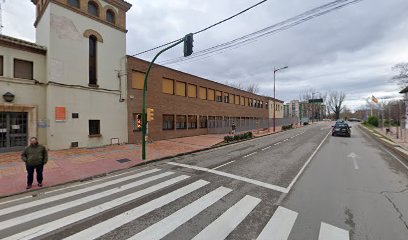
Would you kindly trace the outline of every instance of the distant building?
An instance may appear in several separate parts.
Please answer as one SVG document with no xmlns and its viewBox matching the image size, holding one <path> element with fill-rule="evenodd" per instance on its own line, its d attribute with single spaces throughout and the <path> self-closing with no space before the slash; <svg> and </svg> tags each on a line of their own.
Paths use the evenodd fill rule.
<svg viewBox="0 0 408 240">
<path fill-rule="evenodd" d="M 280 100 L 276 99 L 274 102 L 273 98 L 268 98 L 269 112 L 269 119 L 273 119 L 274 118 L 274 114 L 276 119 L 280 119 L 284 118 L 284 102 Z M 275 113 L 274 112 L 274 110 L 276 110 Z M 275 101 L 275 106 L 274 104 Z"/>
</svg>

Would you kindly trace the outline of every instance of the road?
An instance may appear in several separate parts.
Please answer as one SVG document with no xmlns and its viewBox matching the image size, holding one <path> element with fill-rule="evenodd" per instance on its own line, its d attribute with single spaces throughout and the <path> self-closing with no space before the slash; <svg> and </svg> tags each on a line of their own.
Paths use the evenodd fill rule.
<svg viewBox="0 0 408 240">
<path fill-rule="evenodd" d="M 357 126 L 353 125 L 351 138 L 335 137 L 330 136 L 330 123 L 320 123 L 309 126 L 210 150 L 162 161 L 116 173 L 87 182 L 73 183 L 28 194 L 23 194 L 0 200 L 0 239 L 177 239 L 295 239 L 309 240 L 381 239 L 406 240 L 408 235 L 408 174 L 407 161 L 395 157 Z"/>
</svg>

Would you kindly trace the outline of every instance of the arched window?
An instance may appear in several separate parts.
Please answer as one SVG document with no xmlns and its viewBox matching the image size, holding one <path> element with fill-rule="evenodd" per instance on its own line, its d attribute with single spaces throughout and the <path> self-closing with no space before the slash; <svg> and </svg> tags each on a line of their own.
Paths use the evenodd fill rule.
<svg viewBox="0 0 408 240">
<path fill-rule="evenodd" d="M 97 38 L 93 35 L 92 34 L 89 38 L 89 85 L 97 86 Z"/>
<path fill-rule="evenodd" d="M 114 12 L 110 9 L 109 8 L 106 12 L 106 21 L 107 21 L 113 24 L 115 23 L 115 16 Z"/>
<path fill-rule="evenodd" d="M 99 10 L 98 6 L 95 2 L 91 1 L 89 1 L 88 4 L 88 13 L 94 16 L 98 17 L 99 15 Z"/>
<path fill-rule="evenodd" d="M 69 0 L 67 1 L 68 5 L 78 8 L 80 8 L 80 4 L 79 0 Z"/>
</svg>

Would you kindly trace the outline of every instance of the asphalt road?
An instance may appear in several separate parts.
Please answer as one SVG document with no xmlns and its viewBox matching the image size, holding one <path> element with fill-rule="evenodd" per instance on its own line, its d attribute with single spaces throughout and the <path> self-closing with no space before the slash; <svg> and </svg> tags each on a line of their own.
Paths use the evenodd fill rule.
<svg viewBox="0 0 408 240">
<path fill-rule="evenodd" d="M 408 239 L 408 168 L 357 127 L 353 125 L 351 138 L 330 137 L 330 123 L 321 123 L 305 127 L 185 156 L 167 160 L 117 173 L 86 182 L 70 184 L 55 188 L 45 189 L 30 195 L 24 194 L 0 200 L 0 239 L 177 239 L 306 239 L 333 240 L 356 239 Z"/>
</svg>

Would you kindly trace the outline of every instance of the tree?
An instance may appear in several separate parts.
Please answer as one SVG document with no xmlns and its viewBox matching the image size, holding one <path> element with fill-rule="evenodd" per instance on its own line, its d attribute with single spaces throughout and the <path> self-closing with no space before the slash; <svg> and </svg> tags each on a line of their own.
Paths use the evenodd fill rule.
<svg viewBox="0 0 408 240">
<path fill-rule="evenodd" d="M 344 109 L 344 105 L 343 105 L 346 95 L 344 92 L 333 91 L 329 93 L 328 98 L 328 105 L 333 113 L 335 114 L 336 119 L 338 119 L 340 118 L 340 114 L 343 110 Z"/>
<path fill-rule="evenodd" d="M 224 82 L 225 85 L 233 87 L 237 89 L 244 90 L 245 90 L 245 88 L 241 82 L 231 82 L 227 80 L 227 81 Z"/>
<path fill-rule="evenodd" d="M 249 93 L 257 94 L 259 91 L 259 87 L 257 83 L 251 83 L 246 87 L 246 91 L 251 92 Z"/>
<path fill-rule="evenodd" d="M 393 66 L 392 69 L 393 71 L 399 73 L 393 77 L 392 79 L 396 82 L 402 87 L 406 87 L 408 84 L 408 62 L 401 62 L 403 63 L 399 63 Z"/>
</svg>

